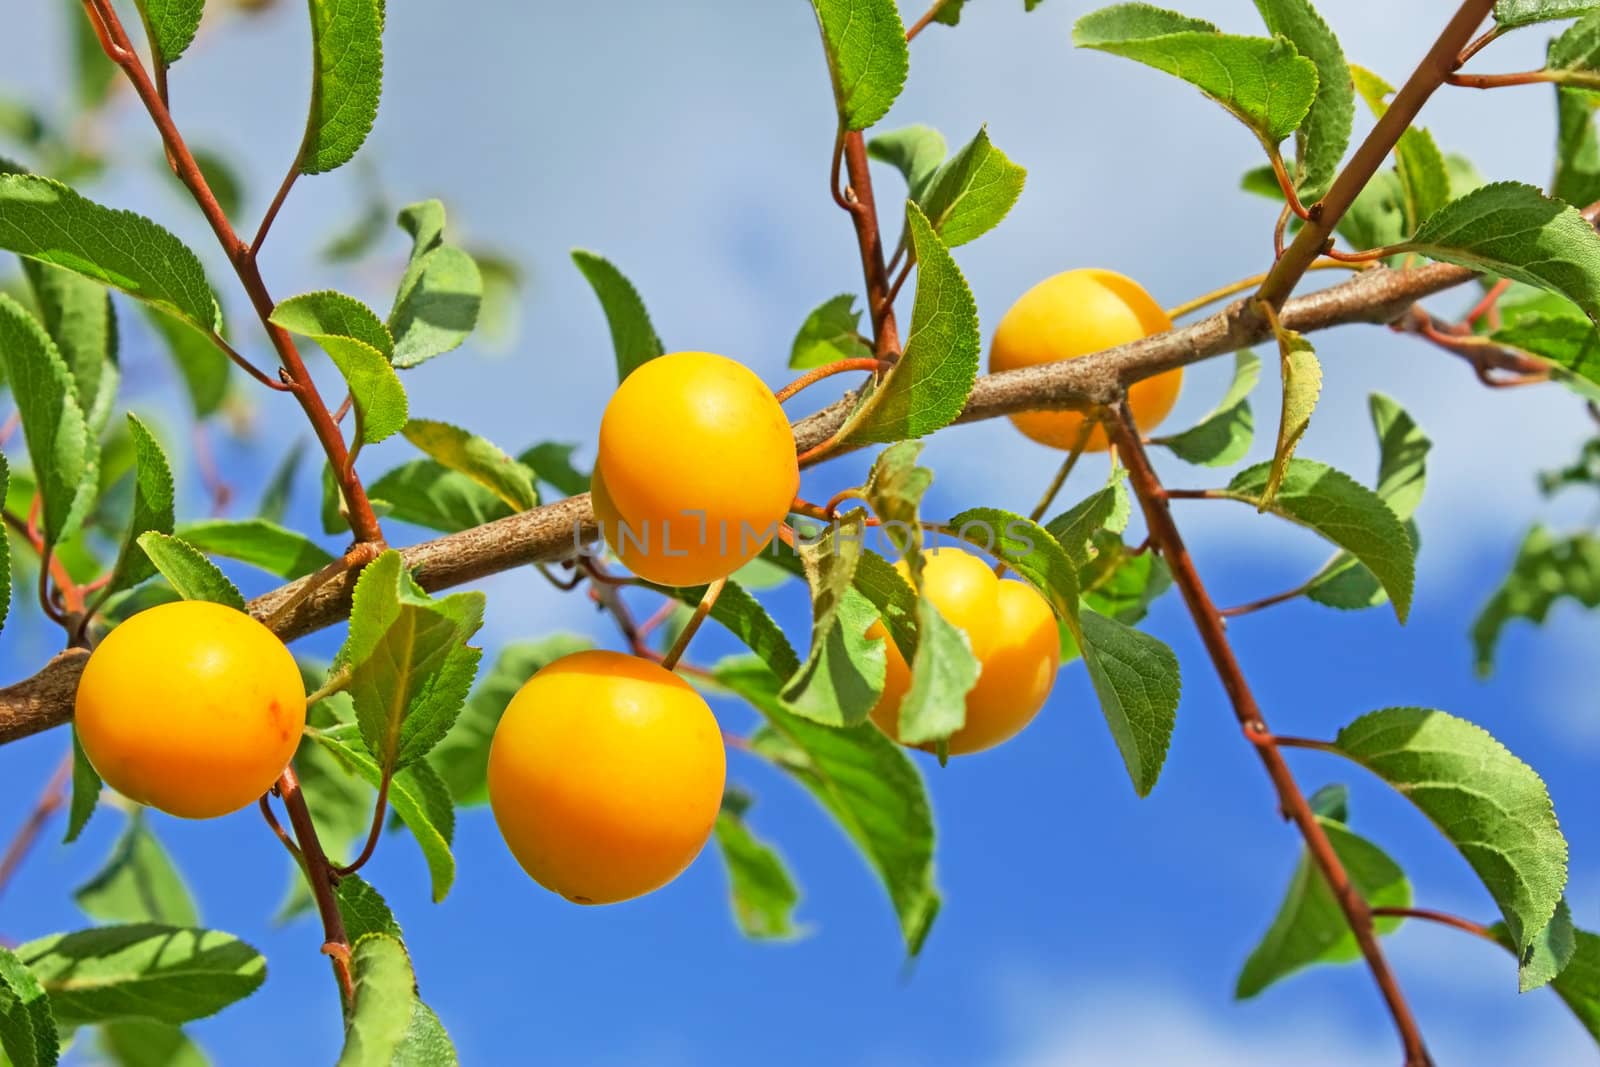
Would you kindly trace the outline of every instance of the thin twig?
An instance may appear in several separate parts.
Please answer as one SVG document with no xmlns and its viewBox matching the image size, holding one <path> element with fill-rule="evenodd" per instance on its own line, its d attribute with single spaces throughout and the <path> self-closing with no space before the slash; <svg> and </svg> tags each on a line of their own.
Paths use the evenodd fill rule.
<svg viewBox="0 0 1600 1067">
<path fill-rule="evenodd" d="M 1267 275 L 1264 272 L 1242 279 L 1196 297 L 1166 310 L 1168 319 L 1176 320 L 1205 307 L 1236 295 L 1254 290 L 1264 282 Z M 1336 269 L 1349 271 L 1363 269 L 1326 258 L 1315 261 L 1307 271 Z"/>
<path fill-rule="evenodd" d="M 1256 600 L 1220 610 L 1219 614 L 1224 618 L 1233 618 L 1260 611 L 1297 598 L 1305 594 L 1309 584 L 1303 584 L 1294 588 Z"/>
<path fill-rule="evenodd" d="M 334 891 L 337 879 L 321 844 L 297 776 L 291 764 L 284 771 L 275 786 L 284 803 L 301 855 L 302 866 L 324 927 L 324 954 L 329 955 L 346 1007 L 351 1003 L 354 992 L 350 963 L 350 943 Z"/>
<path fill-rule="evenodd" d="M 916 38 L 938 15 L 953 0 L 934 0 L 933 5 L 906 30 L 905 39 L 908 43 Z"/>
<path fill-rule="evenodd" d="M 248 255 L 252 261 L 256 260 L 276 218 L 300 173 L 302 154 L 297 152 L 285 177 L 279 187 L 262 220 L 255 236 L 249 247 Z"/>
<path fill-rule="evenodd" d="M 1372 916 L 1379 917 L 1412 918 L 1440 924 L 1460 930 L 1497 944 L 1502 944 L 1486 925 L 1438 910 L 1421 908 L 1381 906 L 1371 908 Z"/>
<path fill-rule="evenodd" d="M 888 369 L 893 364 L 874 358 L 848 358 L 834 361 L 815 368 L 781 388 L 775 391 L 775 397 L 780 404 L 817 382 L 838 374 L 859 371 L 877 373 Z"/>
<path fill-rule="evenodd" d="M 73 765 L 73 754 L 69 751 L 51 776 L 30 813 L 0 858 L 0 895 L 2 895 L 55 812 L 65 804 Z"/>
<path fill-rule="evenodd" d="M 709 615 L 727 582 L 727 578 L 719 578 L 709 584 L 694 612 L 662 659 L 660 664 L 669 671 L 675 668 L 685 652 L 697 631 Z"/>
<path fill-rule="evenodd" d="M 382 833 L 387 809 L 387 800 L 392 778 L 392 774 L 385 774 L 381 779 L 374 805 L 374 811 L 368 835 L 361 852 L 349 864 L 332 869 L 335 877 L 342 878 L 358 872 L 373 856 Z"/>
<path fill-rule="evenodd" d="M 1353 883 L 1276 745 L 1226 635 L 1224 622 L 1200 577 L 1167 504 L 1167 497 L 1142 445 L 1130 411 L 1124 401 L 1107 425 L 1123 463 L 1128 469 L 1130 483 L 1143 508 L 1152 543 L 1157 547 L 1182 595 L 1237 717 L 1255 748 L 1277 792 L 1281 810 L 1297 825 L 1309 852 L 1341 908 L 1386 1003 L 1402 1041 L 1408 1067 L 1427 1067 L 1431 1062 L 1413 1014 L 1384 955 L 1373 926 L 1370 908 Z"/>
</svg>

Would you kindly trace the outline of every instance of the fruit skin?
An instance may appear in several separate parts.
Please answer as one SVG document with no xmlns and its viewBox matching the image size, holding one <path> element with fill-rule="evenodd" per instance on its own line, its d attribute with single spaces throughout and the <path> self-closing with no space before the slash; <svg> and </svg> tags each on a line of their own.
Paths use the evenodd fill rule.
<svg viewBox="0 0 1600 1067">
<path fill-rule="evenodd" d="M 511 700 L 497 728 L 489 755 L 488 783 L 491 806 L 502 836 L 522 867 L 542 886 L 583 905 L 611 903 L 643 895 L 670 882 L 690 864 L 710 836 L 725 789 L 725 754 L 720 729 L 705 700 L 678 676 L 649 661 L 615 652 L 595 650 L 569 654 L 538 671 Z"/>
<path fill-rule="evenodd" d="M 594 509 L 608 545 L 636 575 L 667 586 L 694 586 L 725 577 L 761 552 L 787 514 L 800 482 L 795 443 L 787 418 L 768 387 L 750 369 L 725 357 L 703 352 L 678 352 L 659 357 L 638 367 L 621 383 L 602 416 L 597 459 L 591 482 Z"/>
<path fill-rule="evenodd" d="M 1003 317 L 992 340 L 989 369 L 998 372 L 1079 357 L 1168 330 L 1173 324 L 1159 304 L 1133 280 L 1107 269 L 1076 269 L 1049 277 L 1022 295 Z M 1154 429 L 1173 408 L 1182 383 L 1182 367 L 1134 383 L 1128 390 L 1128 401 L 1138 428 L 1147 432 Z M 1063 450 L 1073 449 L 1085 416 L 1076 410 L 1014 413 L 1010 420 L 1030 439 Z M 1084 450 L 1097 453 L 1110 447 L 1103 428 L 1097 426 L 1091 431 Z"/>
<path fill-rule="evenodd" d="M 86 756 L 107 784 L 128 798 L 176 816 L 199 819 L 224 815 L 253 803 L 270 789 L 296 751 L 305 723 L 305 691 L 300 671 L 287 647 L 261 623 L 232 607 L 201 601 L 179 601 L 143 610 L 112 630 L 90 656 L 80 679 L 75 702 L 75 729 Z"/>
<path fill-rule="evenodd" d="M 1016 735 L 1035 717 L 1047 699 L 1060 664 L 1060 639 L 1055 615 L 1046 601 L 1031 587 L 1019 581 L 997 579 L 990 568 L 977 557 L 951 548 L 929 556 L 924 572 L 924 589 L 943 617 L 967 633 L 982 670 L 978 682 L 966 698 L 966 722 L 947 742 L 950 755 L 970 754 L 992 748 Z M 886 679 L 884 693 L 871 713 L 872 721 L 897 741 L 900 705 L 911 684 L 910 669 L 894 642 L 886 640 Z M 880 621 L 867 630 L 869 636 L 888 636 Z M 919 746 L 932 752 L 933 744 Z"/>
</svg>

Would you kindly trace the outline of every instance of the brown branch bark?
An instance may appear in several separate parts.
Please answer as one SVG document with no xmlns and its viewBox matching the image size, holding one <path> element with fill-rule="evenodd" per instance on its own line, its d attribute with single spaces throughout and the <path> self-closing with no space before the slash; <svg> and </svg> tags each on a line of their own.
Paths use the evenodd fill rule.
<svg viewBox="0 0 1600 1067">
<path fill-rule="evenodd" d="M 848 131 L 843 138 L 843 156 L 849 183 L 846 193 L 847 207 L 855 226 L 866 287 L 868 313 L 874 326 L 874 351 L 879 358 L 900 354 L 900 344 L 890 291 L 890 287 L 864 137 L 860 131 Z"/>
<path fill-rule="evenodd" d="M 1196 323 L 1078 359 L 980 377 L 960 420 L 977 421 L 1020 411 L 1115 403 L 1125 386 L 1163 371 L 1229 353 L 1264 339 L 1269 331 L 1236 305 Z M 569 558 L 598 534 L 587 493 L 481 526 L 409 547 L 402 552 L 423 587 L 433 592 L 528 564 Z M 1290 300 L 1280 318 L 1292 330 L 1310 332 L 1348 323 L 1388 323 L 1405 314 L 1416 300 L 1467 281 L 1475 275 L 1459 267 L 1437 264 L 1404 271 L 1375 267 L 1340 285 Z M 69 721 L 77 684 L 87 653 L 70 649 L 53 658 L 38 674 L 0 690 L 0 745 Z M 248 609 L 287 641 L 346 619 L 354 574 L 302 578 L 252 600 Z M 794 424 L 797 446 L 802 452 L 825 440 L 841 426 L 855 398 L 848 397 Z"/>
<path fill-rule="evenodd" d="M 350 944 L 335 894 L 336 876 L 320 842 L 311 815 L 294 769 L 291 765 L 285 769 L 276 786 L 286 808 L 299 850 L 303 869 L 324 927 L 324 953 L 330 957 L 345 1005 L 349 1006 L 354 994 L 350 962 Z"/>
<path fill-rule="evenodd" d="M 1425 1067 L 1431 1063 L 1415 1019 L 1378 942 L 1370 907 L 1350 879 L 1271 735 L 1225 632 L 1225 624 L 1200 577 L 1168 507 L 1166 493 L 1148 458 L 1125 402 L 1107 426 L 1145 516 L 1152 545 L 1160 551 L 1187 606 L 1244 733 L 1253 744 L 1276 791 L 1283 814 L 1295 824 L 1345 916 L 1391 1014 L 1404 1046 L 1407 1067 Z"/>
</svg>

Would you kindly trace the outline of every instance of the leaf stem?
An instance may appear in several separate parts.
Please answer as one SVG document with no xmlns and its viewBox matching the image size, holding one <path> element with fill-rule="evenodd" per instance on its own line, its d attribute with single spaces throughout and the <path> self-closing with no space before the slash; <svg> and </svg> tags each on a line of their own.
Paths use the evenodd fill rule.
<svg viewBox="0 0 1600 1067">
<path fill-rule="evenodd" d="M 661 660 L 661 665 L 668 670 L 674 669 L 685 652 L 697 631 L 709 615 L 727 582 L 727 578 L 720 578 L 710 583 L 691 617 Z"/>
<path fill-rule="evenodd" d="M 1029 516 L 1033 522 L 1040 522 L 1060 492 L 1069 476 L 1083 454 L 1094 429 L 1098 422 L 1085 417 L 1081 423 L 1080 429 L 1071 449 Z"/>
<path fill-rule="evenodd" d="M 1267 274 L 1262 272 L 1201 295 L 1166 310 L 1168 319 L 1176 320 L 1212 304 L 1234 296 L 1254 290 L 1265 281 Z M 1347 264 L 1328 258 L 1322 258 L 1313 262 L 1307 269 L 1311 271 L 1335 269 L 1358 270 L 1362 268 Z"/>
<path fill-rule="evenodd" d="M 1222 618 L 1203 583 L 1167 505 L 1167 496 L 1140 440 L 1131 413 L 1124 400 L 1107 426 L 1145 515 L 1150 538 L 1169 567 L 1246 737 L 1252 742 L 1276 790 L 1283 813 L 1296 824 L 1313 859 L 1340 906 L 1387 1005 L 1403 1045 L 1407 1067 L 1428 1067 L 1431 1061 L 1415 1019 L 1378 942 L 1370 907 L 1353 883 L 1300 788 L 1273 738 L 1227 637 Z"/>
<path fill-rule="evenodd" d="M 1405 907 L 1379 906 L 1371 909 L 1372 916 L 1379 917 L 1412 918 L 1442 924 L 1471 934 L 1496 944 L 1500 943 L 1487 926 L 1450 913 L 1432 909 Z"/>
<path fill-rule="evenodd" d="M 1562 80 L 1556 73 L 1545 69 L 1518 72 L 1493 74 L 1471 74 L 1455 73 L 1448 76 L 1444 81 L 1453 86 L 1480 89 L 1487 89 L 1535 84 Z"/>
<path fill-rule="evenodd" d="M 338 879 L 358 872 L 373 856 L 382 833 L 387 806 L 387 800 L 393 773 L 385 773 L 381 778 L 374 806 L 374 811 L 368 835 L 360 853 L 350 864 L 340 867 L 334 867 L 332 873 Z"/>
<path fill-rule="evenodd" d="M 875 374 L 889 369 L 893 364 L 883 360 L 866 357 L 841 359 L 815 368 L 776 391 L 774 395 L 780 404 L 785 402 L 803 390 L 820 381 L 838 374 L 859 371 L 869 371 Z"/>
<path fill-rule="evenodd" d="M 343 1000 L 347 1008 L 353 999 L 354 989 L 349 959 L 350 945 L 334 890 L 337 878 L 320 842 L 295 770 L 291 764 L 284 770 L 275 787 L 285 806 L 299 848 L 301 864 L 323 923 L 325 941 L 322 952 L 330 957 Z"/>
<path fill-rule="evenodd" d="M 906 30 L 905 39 L 908 43 L 915 39 L 939 14 L 952 0 L 934 0 L 932 6 L 926 11 Z"/>
<path fill-rule="evenodd" d="M 1224 618 L 1233 618 L 1260 611 L 1303 596 L 1309 588 L 1309 583 L 1303 583 L 1299 586 L 1260 599 L 1220 610 L 1219 615 Z"/>
</svg>

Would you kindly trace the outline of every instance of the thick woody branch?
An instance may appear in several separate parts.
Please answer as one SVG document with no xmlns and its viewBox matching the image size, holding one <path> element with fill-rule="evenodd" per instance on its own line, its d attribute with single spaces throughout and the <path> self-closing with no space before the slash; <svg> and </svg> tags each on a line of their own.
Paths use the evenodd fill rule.
<svg viewBox="0 0 1600 1067">
<path fill-rule="evenodd" d="M 960 420 L 970 422 L 1023 411 L 1114 403 L 1128 385 L 1161 372 L 1228 353 L 1265 339 L 1268 330 L 1235 306 L 1196 323 L 1078 359 L 980 377 Z M 598 535 L 587 493 L 404 549 L 403 556 L 425 590 L 437 591 L 525 565 L 569 558 Z M 1404 271 L 1375 267 L 1337 286 L 1291 300 L 1281 313 L 1284 325 L 1303 333 L 1350 323 L 1387 324 L 1406 314 L 1416 300 L 1469 280 L 1472 272 L 1442 263 Z M 71 649 L 55 657 L 36 675 L 0 690 L 0 745 L 67 722 L 71 716 L 74 694 L 87 653 Z M 248 609 L 288 641 L 347 619 L 354 574 L 340 573 L 299 579 L 253 600 Z M 797 447 L 803 452 L 839 430 L 855 399 L 849 396 L 794 425 Z"/>
</svg>

